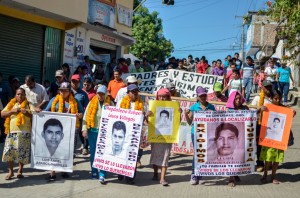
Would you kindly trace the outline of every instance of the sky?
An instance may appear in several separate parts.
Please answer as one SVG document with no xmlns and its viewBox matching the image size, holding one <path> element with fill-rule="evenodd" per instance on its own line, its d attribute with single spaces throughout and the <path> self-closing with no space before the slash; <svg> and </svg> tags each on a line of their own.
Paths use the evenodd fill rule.
<svg viewBox="0 0 300 198">
<path fill-rule="evenodd" d="M 166 38 L 171 40 L 174 46 L 174 51 L 171 55 L 181 59 L 186 58 L 190 54 L 192 54 L 194 58 L 205 56 L 210 63 L 214 60 L 220 59 L 223 61 L 228 54 L 232 55 L 236 52 L 240 52 L 241 48 L 242 16 L 246 15 L 248 11 L 256 11 L 260 9 L 265 9 L 267 0 L 175 0 L 175 5 L 164 5 L 161 0 L 147 0 L 143 5 L 148 8 L 150 12 L 155 11 L 159 12 L 159 16 L 163 22 L 163 31 Z"/>
</svg>

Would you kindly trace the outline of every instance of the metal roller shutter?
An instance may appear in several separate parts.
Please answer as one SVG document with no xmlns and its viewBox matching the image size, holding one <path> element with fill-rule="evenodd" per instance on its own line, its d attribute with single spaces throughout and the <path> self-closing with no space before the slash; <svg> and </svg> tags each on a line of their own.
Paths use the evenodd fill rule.
<svg viewBox="0 0 300 198">
<path fill-rule="evenodd" d="M 25 76 L 30 74 L 34 76 L 37 82 L 41 82 L 42 76 L 41 77 L 42 71 L 43 58 L 44 38 L 44 30 L 43 26 L 12 18 L 0 14 L 0 71 L 4 75 L 4 79 L 6 82 L 8 75 L 15 75 L 22 81 L 19 83 L 23 84 Z"/>
<path fill-rule="evenodd" d="M 117 47 L 115 45 L 107 44 L 109 43 L 104 43 L 104 42 L 93 39 L 90 40 L 90 45 L 93 46 L 102 48 L 116 51 Z"/>
</svg>

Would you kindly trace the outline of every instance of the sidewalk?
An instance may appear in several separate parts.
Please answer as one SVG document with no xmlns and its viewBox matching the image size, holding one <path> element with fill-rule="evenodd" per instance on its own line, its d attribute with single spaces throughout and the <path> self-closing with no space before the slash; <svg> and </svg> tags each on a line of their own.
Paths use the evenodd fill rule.
<svg viewBox="0 0 300 198">
<path fill-rule="evenodd" d="M 278 180 L 284 182 L 278 185 L 270 183 L 263 185 L 260 184 L 261 173 L 254 173 L 256 174 L 241 177 L 241 181 L 235 188 L 227 187 L 227 178 L 215 177 L 204 177 L 205 182 L 204 185 L 193 186 L 189 184 L 191 169 L 192 156 L 180 156 L 172 157 L 170 161 L 170 167 L 166 178 L 170 185 L 169 187 L 163 187 L 157 182 L 151 180 L 152 176 L 152 168 L 148 165 L 150 156 L 150 151 L 145 151 L 141 163 L 146 165 L 142 169 L 138 169 L 137 177 L 135 181 L 135 185 L 128 185 L 124 181 L 120 182 L 115 175 L 109 174 L 107 185 L 102 185 L 96 180 L 90 180 L 90 171 L 89 158 L 85 156 L 79 155 L 75 161 L 74 171 L 69 179 L 62 179 L 59 173 L 57 176 L 57 181 L 49 183 L 44 179 L 49 172 L 32 169 L 27 164 L 24 169 L 24 179 L 14 179 L 9 181 L 3 180 L 7 172 L 7 164 L 0 162 L 0 198 L 18 197 L 27 198 L 36 198 L 47 197 L 56 198 L 73 197 L 77 198 L 90 197 L 126 197 L 130 198 L 137 197 L 195 197 L 244 197 L 278 197 L 283 198 L 296 197 L 300 196 L 300 131 L 300 109 L 297 109 L 298 113 L 293 122 L 293 128 L 295 139 L 295 145 L 289 148 L 285 155 L 285 162 L 280 165 L 278 172 Z M 2 153 L 4 144 L 0 144 L 0 152 Z"/>
</svg>

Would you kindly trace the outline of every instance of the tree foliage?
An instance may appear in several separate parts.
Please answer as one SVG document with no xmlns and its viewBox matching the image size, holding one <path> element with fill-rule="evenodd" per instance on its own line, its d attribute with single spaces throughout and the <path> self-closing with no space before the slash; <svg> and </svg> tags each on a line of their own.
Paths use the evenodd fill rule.
<svg viewBox="0 0 300 198">
<path fill-rule="evenodd" d="M 164 59 L 170 56 L 174 49 L 174 47 L 171 41 L 166 39 L 163 34 L 163 27 L 161 18 L 158 17 L 159 13 L 155 11 L 151 13 L 149 11 L 146 7 L 140 6 L 135 12 L 133 17 L 133 21 L 132 36 L 136 40 L 135 44 L 130 47 L 130 52 L 139 58 L 142 58 L 145 53 L 148 59 L 152 60 L 153 58 Z M 139 0 L 135 0 L 134 8 L 142 1 Z"/>
<path fill-rule="evenodd" d="M 288 59 L 295 59 L 300 53 L 300 47 L 299 49 L 300 43 L 300 1 L 298 0 L 275 0 L 272 4 L 270 1 L 267 3 L 269 7 L 266 13 L 267 14 L 275 21 L 279 24 L 278 29 L 278 36 L 280 39 L 284 39 L 286 41 L 284 47 L 290 51 L 291 52 L 291 56 L 286 56 L 283 58 Z"/>
</svg>

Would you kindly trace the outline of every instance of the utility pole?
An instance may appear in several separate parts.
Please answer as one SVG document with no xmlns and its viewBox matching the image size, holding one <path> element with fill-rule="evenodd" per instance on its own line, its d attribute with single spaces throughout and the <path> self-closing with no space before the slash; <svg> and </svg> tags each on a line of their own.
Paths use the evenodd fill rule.
<svg viewBox="0 0 300 198">
<path fill-rule="evenodd" d="M 242 51 L 241 54 L 242 60 L 244 63 L 245 59 L 245 32 L 244 28 L 245 24 L 245 22 L 243 19 L 242 28 L 241 43 L 241 47 Z M 242 16 L 235 16 L 235 18 L 245 18 Z"/>
</svg>

